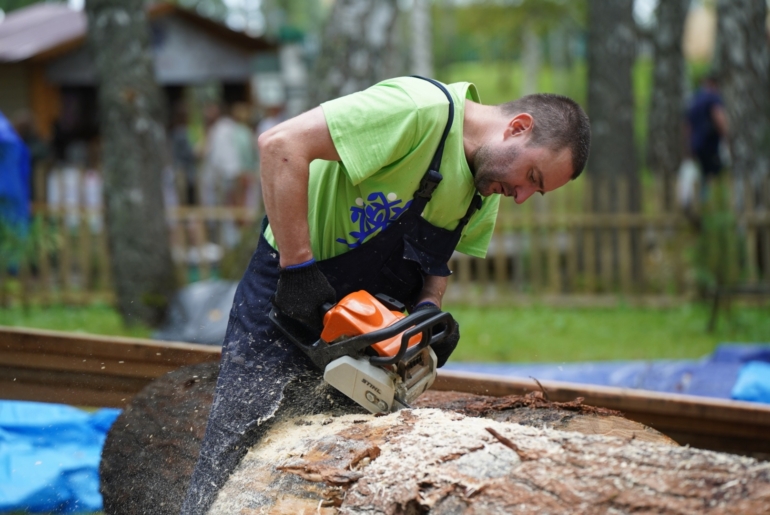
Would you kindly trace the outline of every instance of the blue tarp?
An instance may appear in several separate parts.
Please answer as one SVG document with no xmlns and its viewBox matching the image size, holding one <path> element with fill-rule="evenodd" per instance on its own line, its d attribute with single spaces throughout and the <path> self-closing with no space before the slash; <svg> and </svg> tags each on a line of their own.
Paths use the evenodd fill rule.
<svg viewBox="0 0 770 515">
<path fill-rule="evenodd" d="M 754 363 L 770 363 L 770 344 L 721 344 L 711 355 L 699 360 L 632 361 L 558 364 L 449 363 L 443 368 L 450 370 L 526 378 L 533 377 L 539 380 L 550 380 L 630 388 L 722 398 L 770 402 L 770 373 L 765 372 L 770 366 L 760 367 Z M 765 391 L 764 398 L 757 392 Z"/>
<path fill-rule="evenodd" d="M 102 507 L 98 471 L 101 452 L 108 430 L 121 411 L 116 409 L 102 409 L 92 413 L 68 406 L 33 402 L 1 401 L 0 406 L 0 512 L 19 510 L 30 512 L 77 513 L 99 511 Z"/>
<path fill-rule="evenodd" d="M 743 367 L 735 384 L 732 391 L 732 397 L 739 400 L 768 403 L 770 403 L 770 363 L 759 361 L 752 361 Z"/>
</svg>

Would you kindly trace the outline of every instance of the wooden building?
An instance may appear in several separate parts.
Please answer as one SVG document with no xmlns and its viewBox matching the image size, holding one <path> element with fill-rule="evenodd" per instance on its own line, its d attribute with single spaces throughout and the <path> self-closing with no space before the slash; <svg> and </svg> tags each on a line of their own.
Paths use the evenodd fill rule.
<svg viewBox="0 0 770 515">
<path fill-rule="evenodd" d="M 38 133 L 46 139 L 55 137 L 68 141 L 89 141 L 98 134 L 96 89 L 94 67 L 86 39 L 88 21 L 85 12 L 72 10 L 63 4 L 40 3 L 12 12 L 0 24 L 0 110 L 9 117 L 22 110 L 32 112 Z M 216 83 L 220 85 L 224 102 L 257 102 L 250 88 L 258 59 L 277 54 L 277 46 L 261 38 L 251 37 L 172 4 L 155 4 L 148 8 L 157 81 L 165 92 L 169 107 L 182 98 L 184 87 Z"/>
</svg>

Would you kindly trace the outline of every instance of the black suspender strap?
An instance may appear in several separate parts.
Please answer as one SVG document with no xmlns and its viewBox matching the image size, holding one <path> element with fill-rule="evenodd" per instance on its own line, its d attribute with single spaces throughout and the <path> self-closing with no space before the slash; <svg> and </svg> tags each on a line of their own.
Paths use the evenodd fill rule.
<svg viewBox="0 0 770 515">
<path fill-rule="evenodd" d="M 415 192 L 414 197 L 413 204 L 422 204 L 416 207 L 421 213 L 422 211 L 438 185 L 444 179 L 439 172 L 446 140 L 453 124 L 454 112 L 454 103 L 450 93 L 441 83 L 432 79 L 415 75 L 412 77 L 428 81 L 437 87 L 444 93 L 448 100 L 449 104 L 449 110 L 448 119 L 440 140 L 439 144 L 427 171 L 421 180 L 419 189 Z M 459 235 L 472 216 L 482 206 L 482 197 L 476 192 L 473 197 L 471 202 L 465 215 L 461 218 L 455 231 Z"/>
<path fill-rule="evenodd" d="M 420 182 L 420 187 L 415 194 L 415 201 L 419 198 L 424 198 L 426 203 L 431 197 L 436 188 L 443 178 L 439 171 L 443 155 L 446 140 L 452 127 L 454 116 L 454 104 L 451 95 L 445 87 L 439 82 L 429 78 L 417 76 L 412 77 L 427 81 L 433 84 L 441 90 L 448 99 L 449 105 L 448 119 L 443 132 L 438 146 L 427 171 Z"/>
</svg>

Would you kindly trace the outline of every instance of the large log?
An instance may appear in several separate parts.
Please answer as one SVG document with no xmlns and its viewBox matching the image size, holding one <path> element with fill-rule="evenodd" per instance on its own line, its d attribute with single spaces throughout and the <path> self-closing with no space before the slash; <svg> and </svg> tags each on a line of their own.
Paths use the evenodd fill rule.
<svg viewBox="0 0 770 515">
<path fill-rule="evenodd" d="M 105 511 L 110 515 L 177 514 L 198 454 L 200 443 L 204 433 L 218 372 L 218 364 L 205 363 L 176 370 L 153 382 L 138 394 L 117 420 L 109 434 L 103 452 L 101 471 Z M 497 421 L 514 422 L 539 428 L 546 427 L 589 434 L 611 434 L 628 440 L 641 440 L 673 444 L 670 439 L 651 429 L 620 417 L 616 411 L 586 406 L 579 402 L 551 403 L 539 392 L 522 396 L 490 397 L 454 392 L 431 392 L 422 396 L 416 406 L 438 408 L 472 417 L 486 417 Z M 360 415 L 356 420 L 369 419 Z"/>
<path fill-rule="evenodd" d="M 106 440 L 100 465 L 101 487 L 105 512 L 111 515 L 178 515 L 199 453 L 200 444 L 204 435 L 219 369 L 218 363 L 209 362 L 181 368 L 165 375 L 151 383 L 135 396 L 113 425 Z"/>
<path fill-rule="evenodd" d="M 467 416 L 446 410 L 416 409 L 378 417 L 356 415 L 296 417 L 277 424 L 245 457 L 218 496 L 208 515 L 255 514 L 364 514 L 401 515 L 430 513 L 436 515 L 462 514 L 565 513 L 751 514 L 770 513 L 770 464 L 744 457 L 644 441 L 576 433 Z"/>
</svg>

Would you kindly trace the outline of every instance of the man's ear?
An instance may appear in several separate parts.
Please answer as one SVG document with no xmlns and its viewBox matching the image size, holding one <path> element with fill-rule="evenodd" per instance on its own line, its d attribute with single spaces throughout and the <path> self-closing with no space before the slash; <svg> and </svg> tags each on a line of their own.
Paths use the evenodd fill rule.
<svg viewBox="0 0 770 515">
<path fill-rule="evenodd" d="M 531 130 L 534 124 L 534 119 L 529 113 L 520 113 L 510 119 L 506 127 L 506 136 L 526 135 Z"/>
</svg>

